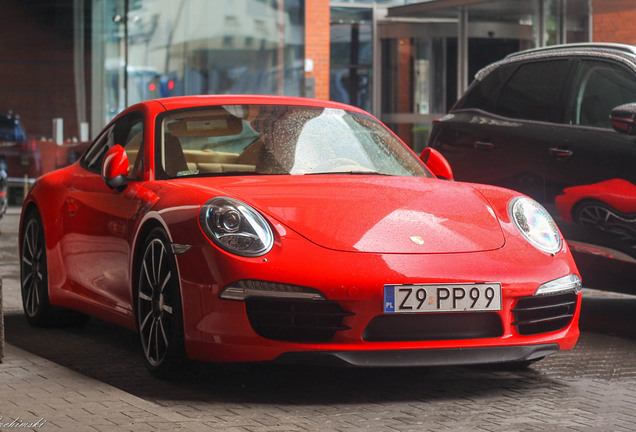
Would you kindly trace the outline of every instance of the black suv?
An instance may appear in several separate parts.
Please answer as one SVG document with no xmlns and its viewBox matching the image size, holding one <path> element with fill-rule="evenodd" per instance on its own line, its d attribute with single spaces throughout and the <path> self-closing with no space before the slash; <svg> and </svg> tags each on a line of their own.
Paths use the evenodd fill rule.
<svg viewBox="0 0 636 432">
<path fill-rule="evenodd" d="M 450 161 L 456 180 L 498 185 L 517 190 L 538 200 L 552 213 L 571 247 L 586 287 L 636 294 L 636 46 L 590 43 L 555 46 L 516 53 L 481 70 L 464 95 L 443 118 L 434 123 L 428 145 L 438 150 Z"/>
</svg>

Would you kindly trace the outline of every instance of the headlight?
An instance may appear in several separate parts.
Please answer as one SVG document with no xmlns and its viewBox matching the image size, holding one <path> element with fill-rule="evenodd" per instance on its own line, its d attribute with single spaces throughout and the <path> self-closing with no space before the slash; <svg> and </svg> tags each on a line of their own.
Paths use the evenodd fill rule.
<svg viewBox="0 0 636 432">
<path fill-rule="evenodd" d="M 511 201 L 509 208 L 510 215 L 515 225 L 520 232 L 533 246 L 542 251 L 553 254 L 561 250 L 562 246 L 561 236 L 557 227 L 554 221 L 547 211 L 539 204 L 535 201 L 526 197 L 518 197 Z"/>
<path fill-rule="evenodd" d="M 269 251 L 273 245 L 273 232 L 266 220 L 254 209 L 246 204 L 234 199 L 225 197 L 216 197 L 206 202 L 201 209 L 199 219 L 204 232 L 215 244 L 227 251 L 237 255 L 251 257 L 263 255 Z"/>
</svg>

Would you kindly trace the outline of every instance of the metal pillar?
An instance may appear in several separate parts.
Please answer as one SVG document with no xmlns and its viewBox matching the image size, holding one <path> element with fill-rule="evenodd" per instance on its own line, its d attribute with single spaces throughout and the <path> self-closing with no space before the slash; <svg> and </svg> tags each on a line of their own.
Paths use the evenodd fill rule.
<svg viewBox="0 0 636 432">
<path fill-rule="evenodd" d="M 457 78 L 457 99 L 464 93 L 468 85 L 468 12 L 467 7 L 463 6 L 459 8 L 458 19 L 457 46 L 457 65 L 458 69 Z"/>
<path fill-rule="evenodd" d="M 559 44 L 563 44 L 567 43 L 567 0 L 558 0 L 558 23 L 559 21 L 558 42 Z"/>
<path fill-rule="evenodd" d="M 547 19 L 547 0 L 538 0 L 537 21 L 536 32 L 537 30 L 536 42 L 535 40 L 536 47 L 545 47 L 547 44 L 547 27 L 546 23 Z"/>
</svg>

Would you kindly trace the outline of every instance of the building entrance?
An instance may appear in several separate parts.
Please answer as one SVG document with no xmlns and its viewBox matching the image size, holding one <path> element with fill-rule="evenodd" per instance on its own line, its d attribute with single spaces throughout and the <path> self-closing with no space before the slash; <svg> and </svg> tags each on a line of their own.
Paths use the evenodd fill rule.
<svg viewBox="0 0 636 432">
<path fill-rule="evenodd" d="M 523 2 L 504 0 L 432 0 L 427 2 L 391 7 L 383 14 L 376 9 L 376 22 L 374 76 L 374 100 L 373 111 L 418 153 L 426 146 L 430 126 L 433 120 L 443 116 L 465 90 L 479 69 L 516 51 L 557 43 L 570 42 L 581 42 L 589 40 L 589 28 L 584 18 L 590 14 L 583 0 L 539 0 Z"/>
</svg>

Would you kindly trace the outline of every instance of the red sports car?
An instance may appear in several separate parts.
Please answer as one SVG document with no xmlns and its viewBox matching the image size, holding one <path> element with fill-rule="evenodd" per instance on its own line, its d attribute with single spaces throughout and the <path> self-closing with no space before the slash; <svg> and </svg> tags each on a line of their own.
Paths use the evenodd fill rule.
<svg viewBox="0 0 636 432">
<path fill-rule="evenodd" d="M 452 171 L 437 151 L 426 151 L 421 160 L 378 120 L 355 107 L 310 99 L 262 96 L 200 96 L 151 100 L 130 107 L 111 122 L 75 164 L 39 178 L 24 202 L 21 225 L 21 282 L 24 310 L 29 323 L 42 326 L 92 315 L 138 331 L 147 367 L 159 377 L 180 370 L 186 358 L 217 362 L 269 361 L 384 366 L 530 362 L 576 344 L 581 299 L 579 274 L 567 246 L 548 213 L 533 200 L 507 189 L 442 180 L 436 177 L 452 178 Z"/>
</svg>

